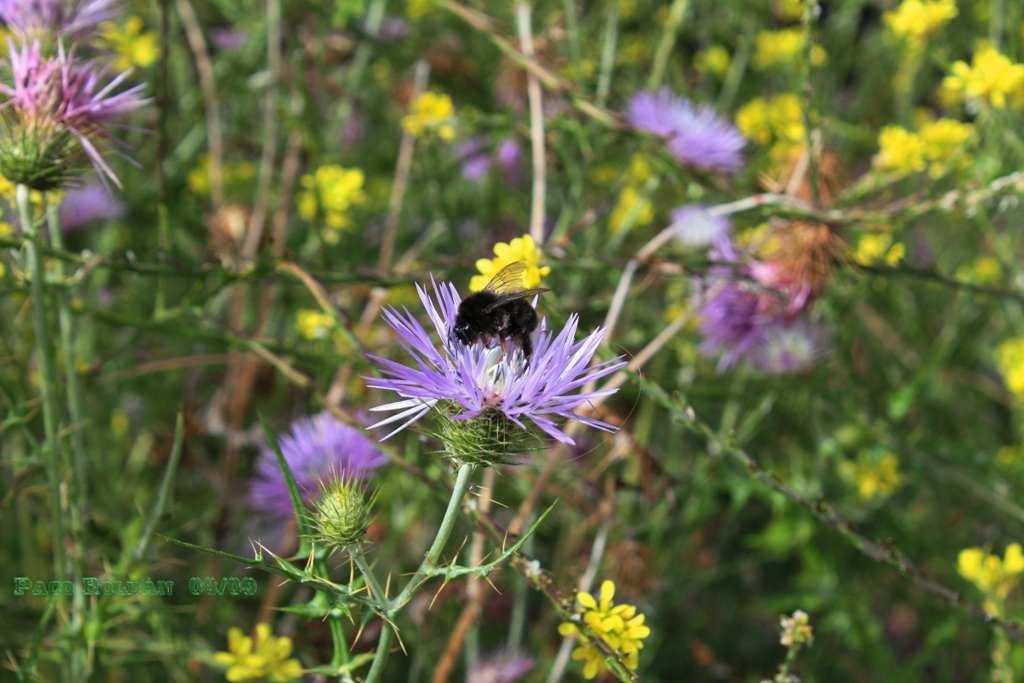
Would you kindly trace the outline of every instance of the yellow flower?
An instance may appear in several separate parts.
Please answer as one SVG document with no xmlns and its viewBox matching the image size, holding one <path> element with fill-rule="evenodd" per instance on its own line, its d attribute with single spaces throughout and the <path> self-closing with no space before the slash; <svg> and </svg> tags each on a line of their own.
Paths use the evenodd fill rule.
<svg viewBox="0 0 1024 683">
<path fill-rule="evenodd" d="M 491 259 L 479 259 L 475 264 L 479 274 L 472 277 L 469 286 L 471 291 L 476 292 L 481 291 L 496 274 L 511 263 L 522 262 L 525 267 L 522 286 L 526 289 L 533 289 L 539 287 L 544 279 L 550 272 L 550 266 L 540 266 L 542 254 L 529 234 L 512 239 L 509 243 L 500 242 L 494 245 L 493 250 L 495 256 Z"/>
<path fill-rule="evenodd" d="M 996 350 L 996 364 L 1005 381 L 1008 388 L 1018 399 L 1024 400 L 1024 336 L 1003 341 Z"/>
<path fill-rule="evenodd" d="M 353 208 L 364 205 L 367 200 L 363 187 L 365 180 L 364 172 L 359 169 L 348 169 L 339 165 L 332 164 L 318 167 L 314 173 L 303 176 L 300 182 L 302 188 L 297 197 L 299 214 L 305 219 L 311 221 L 320 216 L 336 238 L 338 232 L 349 229 L 353 225 L 350 213 Z"/>
<path fill-rule="evenodd" d="M 1024 551 L 1019 543 L 1011 543 L 1006 548 L 1002 560 L 998 555 L 985 552 L 982 548 L 975 547 L 964 549 L 959 553 L 957 563 L 958 573 L 973 584 L 990 599 L 991 611 L 999 614 L 1003 602 L 1009 594 L 1019 583 L 1020 575 L 1024 570 Z"/>
<path fill-rule="evenodd" d="M 321 340 L 327 338 L 333 326 L 333 322 L 330 316 L 323 312 L 316 310 L 305 309 L 297 312 L 296 317 L 296 327 L 300 335 L 307 340 Z"/>
<path fill-rule="evenodd" d="M 901 243 L 894 243 L 892 236 L 884 233 L 869 233 L 861 236 L 857 243 L 854 256 L 855 260 L 861 264 L 868 265 L 884 262 L 886 265 L 893 266 L 897 265 L 905 255 L 905 246 Z"/>
<path fill-rule="evenodd" d="M 695 55 L 695 62 L 698 70 L 702 72 L 709 73 L 720 78 L 726 74 L 729 68 L 731 61 L 731 57 L 727 49 L 720 45 L 713 45 Z"/>
<path fill-rule="evenodd" d="M 649 159 L 646 155 L 639 153 L 634 153 L 631 159 L 625 175 L 625 181 L 627 184 L 640 185 L 644 183 L 652 177 L 653 173 Z"/>
<path fill-rule="evenodd" d="M 292 651 L 292 643 L 289 637 L 273 638 L 269 625 L 261 623 L 256 625 L 255 644 L 253 638 L 243 635 L 240 629 L 230 628 L 228 634 L 228 651 L 214 653 L 214 662 L 227 668 L 226 679 L 233 682 L 240 681 L 262 680 L 280 683 L 296 680 L 302 676 L 303 671 L 300 661 L 288 658 Z"/>
<path fill-rule="evenodd" d="M 636 227 L 641 227 L 650 223 L 654 217 L 654 208 L 649 199 L 645 196 L 634 185 L 627 185 L 620 193 L 618 200 L 609 217 L 609 222 L 612 232 L 616 233 Z"/>
<path fill-rule="evenodd" d="M 454 128 L 452 124 L 454 117 L 454 108 L 451 98 L 445 94 L 428 91 L 423 93 L 412 103 L 410 112 L 402 120 L 402 127 L 408 133 L 415 136 L 419 136 L 429 132 L 436 132 L 440 138 L 447 141 L 454 138 Z"/>
<path fill-rule="evenodd" d="M 958 61 L 953 64 L 950 75 L 943 80 L 942 87 L 948 96 L 961 100 L 978 100 L 986 102 L 996 108 L 1005 107 L 1009 99 L 1024 94 L 1024 64 L 1015 63 L 992 47 L 985 47 L 974 54 L 970 65 L 963 61 Z"/>
<path fill-rule="evenodd" d="M 777 16 L 783 20 L 794 21 L 802 19 L 804 8 L 804 0 L 775 0 L 774 5 L 774 9 Z"/>
<path fill-rule="evenodd" d="M 910 173 L 923 171 L 926 167 L 924 144 L 919 136 L 901 127 L 895 126 L 885 126 L 879 134 L 879 152 L 874 159 L 875 166 L 881 170 L 899 173 Z"/>
<path fill-rule="evenodd" d="M 436 5 L 436 0 L 407 0 L 406 5 L 406 14 L 410 19 L 415 21 L 420 20 L 433 11 Z"/>
<path fill-rule="evenodd" d="M 795 64 L 801 57 L 805 49 L 805 36 L 802 30 L 797 28 L 792 28 L 772 31 L 762 31 L 756 37 L 756 43 L 754 55 L 752 61 L 754 68 L 762 70 Z M 811 61 L 812 65 L 818 66 L 824 63 L 826 56 L 824 49 L 817 45 L 813 45 L 811 49 Z"/>
<path fill-rule="evenodd" d="M 921 41 L 935 33 L 942 26 L 957 15 L 957 8 L 954 0 L 904 0 L 900 6 L 894 11 L 889 11 L 884 14 L 884 20 L 895 35 L 916 41 Z"/>
<path fill-rule="evenodd" d="M 12 236 L 13 232 L 13 229 L 9 222 L 5 221 L 0 221 L 0 237 L 6 238 Z"/>
<path fill-rule="evenodd" d="M 1002 268 L 999 261 L 993 257 L 989 256 L 984 256 L 971 263 L 966 264 L 958 268 L 956 272 L 956 278 L 973 284 L 988 285 L 998 284 L 1002 278 Z"/>
<path fill-rule="evenodd" d="M 859 497 L 866 502 L 890 496 L 902 485 L 902 474 L 899 467 L 899 460 L 893 453 L 885 452 L 880 455 L 869 453 L 862 453 L 856 461 L 848 461 L 841 463 L 839 471 L 841 476 L 856 487 Z"/>
<path fill-rule="evenodd" d="M 109 50 L 115 56 L 114 65 L 116 69 L 123 71 L 133 68 L 147 68 L 155 62 L 159 55 L 159 49 L 156 34 L 144 31 L 143 20 L 137 16 L 130 16 L 120 25 L 113 22 L 105 22 L 101 25 L 98 40 L 100 46 Z"/>
<path fill-rule="evenodd" d="M 800 101 L 796 94 L 786 93 L 770 98 L 756 98 L 745 105 L 736 113 L 736 125 L 746 137 L 754 142 L 764 145 L 772 145 L 771 156 L 776 163 L 780 164 L 790 159 L 800 151 L 806 142 L 806 133 Z"/>
<path fill-rule="evenodd" d="M 241 185 L 249 182 L 255 177 L 256 171 L 255 167 L 251 162 L 244 161 L 240 162 L 228 162 L 223 164 L 221 170 L 223 182 L 227 187 Z M 211 160 L 208 155 L 201 158 L 198 164 L 188 175 L 187 182 L 193 193 L 204 196 L 209 194 L 211 190 L 210 172 L 211 168 Z"/>
<path fill-rule="evenodd" d="M 580 630 L 579 623 L 583 623 L 610 649 L 620 655 L 623 662 L 631 671 L 638 667 L 639 652 L 643 645 L 643 641 L 652 631 L 645 624 L 645 616 L 637 613 L 636 607 L 628 604 L 613 605 L 615 586 L 611 580 L 605 580 L 600 587 L 599 600 L 584 592 L 578 592 L 576 615 L 573 621 L 562 622 L 559 627 L 559 633 L 564 636 L 575 636 L 579 642 L 572 654 L 572 659 L 584 662 L 583 674 L 585 678 L 592 679 L 607 668 L 602 652 L 592 640 Z"/>
</svg>

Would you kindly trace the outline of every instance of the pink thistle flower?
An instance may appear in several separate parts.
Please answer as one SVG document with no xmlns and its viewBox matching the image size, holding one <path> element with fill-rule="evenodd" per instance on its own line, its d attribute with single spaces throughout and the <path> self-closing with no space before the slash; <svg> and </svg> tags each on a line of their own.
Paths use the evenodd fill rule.
<svg viewBox="0 0 1024 683">
<path fill-rule="evenodd" d="M 111 121 L 146 105 L 148 101 L 142 97 L 143 86 L 139 85 L 115 92 L 130 74 L 125 72 L 104 83 L 103 72 L 92 63 L 80 61 L 60 46 L 55 56 L 44 57 L 38 40 L 15 47 L 12 43 L 9 48 L 9 61 L 13 78 L 13 84 L 0 84 L 0 93 L 7 98 L 0 108 L 12 114 L 15 121 L 7 125 L 7 139 L 0 153 L 0 167 L 10 180 L 46 190 L 61 185 L 69 173 L 65 165 L 70 136 L 75 138 L 101 178 L 121 187 L 117 176 L 104 157 L 102 148 L 109 144 L 120 145 L 110 132 Z"/>
<path fill-rule="evenodd" d="M 22 36 L 36 38 L 46 35 L 58 36 L 67 35 L 83 36 L 93 32 L 100 23 L 114 18 L 117 0 L 0 0 L 0 20 Z"/>
</svg>

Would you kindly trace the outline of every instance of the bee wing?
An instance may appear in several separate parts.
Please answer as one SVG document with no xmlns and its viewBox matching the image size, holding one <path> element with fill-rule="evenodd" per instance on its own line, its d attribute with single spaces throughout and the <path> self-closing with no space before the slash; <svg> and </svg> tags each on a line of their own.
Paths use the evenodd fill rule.
<svg viewBox="0 0 1024 683">
<path fill-rule="evenodd" d="M 524 277 L 527 269 L 526 264 L 521 261 L 517 261 L 507 265 L 498 272 L 494 276 L 487 284 L 484 289 L 495 294 L 501 295 L 515 293 L 524 290 Z"/>
<path fill-rule="evenodd" d="M 484 312 L 491 312 L 501 306 L 510 302 L 531 297 L 550 290 L 547 288 L 533 288 L 535 289 L 522 290 L 499 295 L 496 299 L 485 307 Z"/>
</svg>

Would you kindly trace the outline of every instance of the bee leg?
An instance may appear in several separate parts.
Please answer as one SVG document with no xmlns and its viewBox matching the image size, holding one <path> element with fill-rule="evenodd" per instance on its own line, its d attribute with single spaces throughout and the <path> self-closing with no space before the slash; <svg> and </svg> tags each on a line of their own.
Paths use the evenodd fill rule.
<svg viewBox="0 0 1024 683">
<path fill-rule="evenodd" d="M 522 350 L 526 359 L 529 360 L 532 354 L 532 341 L 530 335 L 525 333 L 520 335 L 519 343 Z"/>
</svg>

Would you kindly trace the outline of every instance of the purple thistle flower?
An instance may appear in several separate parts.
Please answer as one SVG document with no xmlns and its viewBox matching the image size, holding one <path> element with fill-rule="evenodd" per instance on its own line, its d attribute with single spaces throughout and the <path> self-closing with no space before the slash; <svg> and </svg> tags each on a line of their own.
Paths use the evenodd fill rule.
<svg viewBox="0 0 1024 683">
<path fill-rule="evenodd" d="M 114 92 L 130 74 L 126 71 L 103 84 L 102 71 L 90 62 L 80 62 L 60 45 L 55 56 L 43 57 L 39 41 L 31 41 L 16 47 L 10 44 L 9 59 L 13 80 L 13 85 L 0 84 L 0 92 L 8 98 L 1 108 L 12 110 L 23 127 L 37 134 L 65 131 L 74 135 L 102 179 L 108 179 L 120 188 L 119 179 L 104 158 L 100 148 L 107 142 L 118 143 L 110 134 L 109 127 L 113 120 L 146 105 L 147 101 L 142 95 L 143 85 L 134 86 L 118 93 Z"/>
<path fill-rule="evenodd" d="M 466 683 L 513 683 L 528 674 L 534 667 L 534 659 L 514 651 L 500 651 L 480 661 L 467 673 Z"/>
<path fill-rule="evenodd" d="M 115 8 L 118 0 L 0 0 L 0 20 L 22 36 L 36 38 L 44 34 L 81 36 L 93 32 L 100 23 L 113 19 L 116 13 Z"/>
<path fill-rule="evenodd" d="M 505 351 L 478 343 L 468 346 L 454 340 L 451 332 L 460 302 L 458 291 L 451 283 L 433 283 L 433 298 L 418 284 L 417 291 L 441 344 L 437 347 L 426 330 L 408 310 L 387 309 L 384 313 L 385 322 L 398 334 L 400 344 L 413 360 L 415 366 L 409 366 L 377 356 L 370 356 L 379 366 L 384 378 L 365 378 L 369 387 L 395 392 L 403 400 L 374 407 L 372 411 L 394 413 L 369 428 L 380 427 L 397 422 L 402 423 L 384 438 L 388 438 L 423 417 L 440 401 L 451 402 L 460 413 L 453 417 L 457 420 L 469 420 L 491 410 L 499 412 L 517 426 L 526 429 L 528 421 L 561 443 L 574 444 L 573 440 L 555 424 L 554 418 L 573 420 L 604 431 L 614 431 L 614 426 L 601 421 L 575 414 L 575 410 L 594 398 L 611 394 L 614 390 L 579 391 L 582 387 L 622 368 L 626 364 L 619 358 L 590 365 L 605 332 L 599 328 L 578 342 L 574 341 L 579 319 L 573 314 L 557 335 L 547 330 L 543 320 L 534 338 L 534 350 L 528 362 L 520 350 Z"/>
<path fill-rule="evenodd" d="M 298 487 L 308 501 L 317 494 L 319 482 L 333 475 L 343 475 L 347 477 L 369 478 L 386 461 L 386 457 L 360 429 L 343 424 L 329 413 L 323 412 L 311 418 L 302 418 L 293 423 L 289 433 L 279 439 L 280 449 L 294 476 Z M 291 500 L 275 454 L 270 448 L 264 448 L 256 466 L 256 477 L 251 486 L 248 498 L 251 507 L 275 517 L 290 517 L 293 513 Z"/>
<path fill-rule="evenodd" d="M 471 182 L 480 182 L 490 170 L 491 162 L 486 141 L 483 137 L 475 136 L 459 144 L 456 151 L 457 156 L 461 163 L 461 171 L 463 178 Z"/>
<path fill-rule="evenodd" d="M 211 41 L 219 50 L 226 51 L 234 51 L 239 50 L 244 47 L 248 43 L 250 36 L 245 30 L 229 26 L 215 28 L 211 30 Z"/>
<path fill-rule="evenodd" d="M 518 185 L 522 178 L 523 149 L 519 142 L 514 137 L 510 137 L 503 140 L 499 145 L 497 151 L 497 161 L 506 182 L 513 185 Z"/>
<path fill-rule="evenodd" d="M 727 217 L 714 215 L 708 211 L 707 207 L 697 204 L 688 204 L 675 209 L 672 214 L 672 225 L 675 229 L 676 237 L 687 246 L 700 247 L 709 246 L 718 242 L 727 237 L 732 224 Z"/>
<path fill-rule="evenodd" d="M 92 223 L 120 218 L 124 213 L 124 205 L 103 185 L 96 183 L 71 188 L 66 191 L 60 207 L 60 220 L 62 231 L 71 232 Z"/>
<path fill-rule="evenodd" d="M 711 107 L 695 105 L 663 88 L 657 92 L 641 91 L 633 95 L 627 106 L 626 117 L 630 124 L 638 130 L 648 132 L 665 139 L 669 152 L 679 160 L 699 168 L 714 171 L 735 172 L 743 165 L 742 151 L 746 140 L 732 124 L 720 119 Z"/>
</svg>

